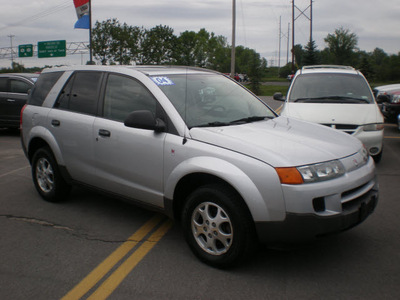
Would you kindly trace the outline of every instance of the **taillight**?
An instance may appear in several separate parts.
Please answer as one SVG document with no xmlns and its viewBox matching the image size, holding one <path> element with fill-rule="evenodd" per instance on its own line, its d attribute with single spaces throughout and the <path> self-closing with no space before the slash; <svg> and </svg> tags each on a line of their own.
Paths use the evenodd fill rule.
<svg viewBox="0 0 400 300">
<path fill-rule="evenodd" d="M 22 124 L 23 116 L 23 112 L 27 105 L 25 104 L 22 108 L 20 114 L 20 130 L 22 130 Z"/>
</svg>

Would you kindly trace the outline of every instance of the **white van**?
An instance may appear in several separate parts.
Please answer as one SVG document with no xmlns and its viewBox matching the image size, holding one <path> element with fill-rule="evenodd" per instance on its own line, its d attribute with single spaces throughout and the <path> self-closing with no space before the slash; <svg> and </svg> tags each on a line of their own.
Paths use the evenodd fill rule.
<svg viewBox="0 0 400 300">
<path fill-rule="evenodd" d="M 307 66 L 297 71 L 289 89 L 286 101 L 283 98 L 282 93 L 276 93 L 273 98 L 277 100 L 285 101 L 282 111 L 281 115 L 322 124 L 347 133 L 361 140 L 374 160 L 377 162 L 382 158 L 384 120 L 370 87 L 362 73 L 351 67 L 345 66 L 322 65 L 318 66 Z"/>
</svg>

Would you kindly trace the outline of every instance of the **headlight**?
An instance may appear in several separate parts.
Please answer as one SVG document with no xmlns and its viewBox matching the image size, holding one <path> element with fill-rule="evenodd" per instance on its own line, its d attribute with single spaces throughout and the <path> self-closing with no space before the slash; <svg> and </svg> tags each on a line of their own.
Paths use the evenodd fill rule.
<svg viewBox="0 0 400 300">
<path fill-rule="evenodd" d="M 380 123 L 375 123 L 377 124 L 368 124 L 363 126 L 363 130 L 366 131 L 376 131 L 383 130 L 384 128 L 384 124 Z"/>
<path fill-rule="evenodd" d="M 293 167 L 275 168 L 278 175 L 282 184 L 299 184 L 316 182 L 328 180 L 336 178 L 342 176 L 345 172 L 344 165 L 339 161 L 334 159 L 334 161 L 298 167 Z"/>
<path fill-rule="evenodd" d="M 299 167 L 297 168 L 303 178 L 304 182 L 307 183 L 314 182 L 323 181 L 335 178 L 342 176 L 345 172 L 344 165 L 339 161 L 335 160 L 333 161 L 311 165 Z"/>
<path fill-rule="evenodd" d="M 400 95 L 394 95 L 391 102 L 396 104 L 400 103 Z"/>
</svg>

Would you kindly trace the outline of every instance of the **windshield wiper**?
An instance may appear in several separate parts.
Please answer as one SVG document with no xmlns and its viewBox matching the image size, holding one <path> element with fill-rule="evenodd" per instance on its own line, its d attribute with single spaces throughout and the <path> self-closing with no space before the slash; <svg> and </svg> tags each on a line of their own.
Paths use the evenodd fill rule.
<svg viewBox="0 0 400 300">
<path fill-rule="evenodd" d="M 358 98 L 346 96 L 326 96 L 322 97 L 318 97 L 310 98 L 312 97 L 304 98 L 299 98 L 293 101 L 296 102 L 315 103 L 323 103 L 330 102 L 335 103 L 339 101 L 342 101 L 342 103 L 357 103 L 362 102 L 369 103 L 369 99 Z"/>
<path fill-rule="evenodd" d="M 272 118 L 274 117 L 266 116 L 253 116 L 249 117 L 243 118 L 237 120 L 231 121 L 230 124 L 238 124 L 248 123 L 252 122 L 259 121 L 263 120 L 267 118 Z"/>
<path fill-rule="evenodd" d="M 216 121 L 215 122 L 205 123 L 207 124 L 196 125 L 192 127 L 213 127 L 228 126 L 231 124 L 229 123 Z"/>
<path fill-rule="evenodd" d="M 199 125 L 192 126 L 195 127 L 218 127 L 223 126 L 238 125 L 252 122 L 259 121 L 263 120 L 267 118 L 275 118 L 272 116 L 253 116 L 249 117 L 243 118 L 240 119 L 228 122 L 223 122 L 217 121 Z"/>
</svg>

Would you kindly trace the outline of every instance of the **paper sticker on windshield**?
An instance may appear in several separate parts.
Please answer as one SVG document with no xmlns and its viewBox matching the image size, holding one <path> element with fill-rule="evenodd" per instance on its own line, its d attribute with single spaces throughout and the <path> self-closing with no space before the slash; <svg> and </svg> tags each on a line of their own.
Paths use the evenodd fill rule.
<svg viewBox="0 0 400 300">
<path fill-rule="evenodd" d="M 167 77 L 163 76 L 161 77 L 151 77 L 152 80 L 158 85 L 163 86 L 174 85 L 174 82 Z"/>
</svg>

